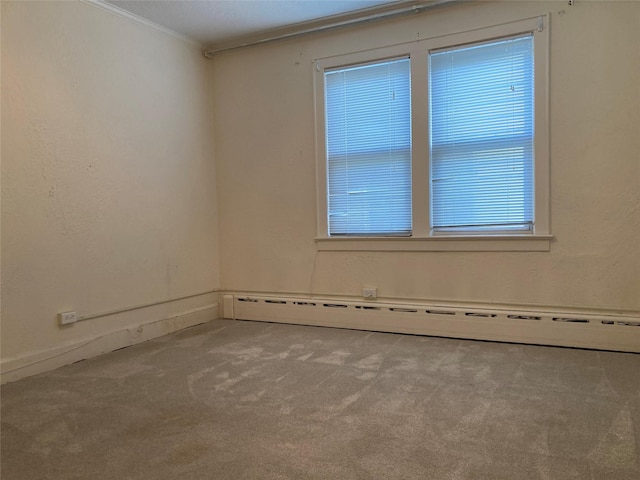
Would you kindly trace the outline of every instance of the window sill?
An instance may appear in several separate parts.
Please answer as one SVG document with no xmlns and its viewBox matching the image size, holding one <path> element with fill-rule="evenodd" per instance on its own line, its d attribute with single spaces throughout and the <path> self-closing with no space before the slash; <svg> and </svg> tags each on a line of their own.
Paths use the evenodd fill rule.
<svg viewBox="0 0 640 480">
<path fill-rule="evenodd" d="M 319 237 L 315 239 L 318 251 L 531 251 L 549 251 L 553 235 L 488 235 L 458 236 L 449 235 L 445 236 L 419 237 Z"/>
</svg>

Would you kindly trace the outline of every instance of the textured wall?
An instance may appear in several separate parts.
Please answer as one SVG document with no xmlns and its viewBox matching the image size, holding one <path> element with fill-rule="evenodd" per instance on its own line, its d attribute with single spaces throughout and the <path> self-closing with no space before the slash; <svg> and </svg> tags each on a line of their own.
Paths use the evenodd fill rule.
<svg viewBox="0 0 640 480">
<path fill-rule="evenodd" d="M 83 2 L 2 2 L 2 355 L 3 361 L 102 335 L 131 325 L 199 306 L 197 298 L 177 307 L 168 305 L 147 314 L 143 311 L 91 320 L 60 329 L 55 322 L 58 311 L 75 310 L 82 316 L 210 290 L 218 287 L 217 224 L 211 110 L 210 65 L 197 46 L 107 12 Z"/>
<path fill-rule="evenodd" d="M 214 79 L 216 157 L 219 182 L 221 266 L 222 287 L 229 290 L 308 293 L 332 295 L 360 295 L 363 285 L 378 286 L 380 296 L 395 298 L 626 310 L 640 310 L 640 141 L 640 61 L 640 4 L 633 2 L 579 2 L 572 8 L 565 2 L 482 2 L 443 9 L 405 19 L 224 54 L 215 58 Z M 550 252 L 315 252 L 316 228 L 313 59 L 526 18 L 551 11 L 551 209 L 553 241 Z"/>
<path fill-rule="evenodd" d="M 640 89 L 640 4 L 633 2 L 579 2 L 572 8 L 564 2 L 512 2 L 464 5 L 398 21 L 238 51 L 205 61 L 198 47 L 80 2 L 2 2 L 2 361 L 41 354 L 105 335 L 158 315 L 167 316 L 202 305 L 198 299 L 158 309 L 96 319 L 59 329 L 55 313 L 68 309 L 86 315 L 218 288 L 248 291 L 359 295 L 363 285 L 378 286 L 380 296 L 391 298 L 630 310 L 640 311 Z M 523 18 L 551 11 L 551 77 L 552 231 L 555 236 L 550 252 L 482 252 L 352 253 L 316 251 L 314 103 L 312 59 Z M 214 174 L 214 134 L 218 183 Z"/>
</svg>

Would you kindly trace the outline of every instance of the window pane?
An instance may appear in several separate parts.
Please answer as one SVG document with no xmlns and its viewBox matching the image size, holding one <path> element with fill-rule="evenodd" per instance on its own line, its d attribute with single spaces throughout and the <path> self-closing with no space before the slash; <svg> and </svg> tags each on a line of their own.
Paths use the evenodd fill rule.
<svg viewBox="0 0 640 480">
<path fill-rule="evenodd" d="M 533 39 L 530 35 L 430 53 L 431 171 L 432 225 L 434 229 L 444 231 L 469 230 L 485 231 L 500 230 L 531 230 L 533 221 Z"/>
<path fill-rule="evenodd" d="M 329 228 L 329 235 L 343 235 L 408 234 L 411 230 L 411 169 L 410 72 L 409 58 L 332 70 L 325 73 L 325 95 L 327 140 Z"/>
</svg>

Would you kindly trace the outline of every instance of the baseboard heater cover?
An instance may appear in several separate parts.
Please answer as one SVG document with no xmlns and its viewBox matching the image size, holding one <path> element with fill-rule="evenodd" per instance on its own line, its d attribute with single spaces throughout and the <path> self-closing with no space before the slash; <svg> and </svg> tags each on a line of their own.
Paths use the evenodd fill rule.
<svg viewBox="0 0 640 480">
<path fill-rule="evenodd" d="M 413 334 L 458 338 L 586 348 L 640 353 L 640 316 L 574 312 L 562 312 L 521 310 L 510 307 L 481 307 L 447 306 L 424 303 L 390 303 L 350 300 L 298 298 L 294 297 L 241 294 L 224 295 L 233 299 L 233 308 L 228 315 L 225 308 L 225 317 L 240 320 L 251 320 Z"/>
</svg>

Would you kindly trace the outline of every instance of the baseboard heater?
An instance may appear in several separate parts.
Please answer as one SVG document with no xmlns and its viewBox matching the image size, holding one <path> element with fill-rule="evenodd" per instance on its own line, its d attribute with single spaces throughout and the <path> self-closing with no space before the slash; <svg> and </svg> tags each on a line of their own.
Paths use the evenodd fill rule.
<svg viewBox="0 0 640 480">
<path fill-rule="evenodd" d="M 236 319 L 378 331 L 458 338 L 533 344 L 575 347 L 640 353 L 640 316 L 611 314 L 572 312 L 555 313 L 551 311 L 521 310 L 508 307 L 469 307 L 438 305 L 426 303 L 393 303 L 332 299 L 313 299 L 288 296 L 276 296 L 241 294 L 224 294 L 222 317 Z"/>
</svg>

